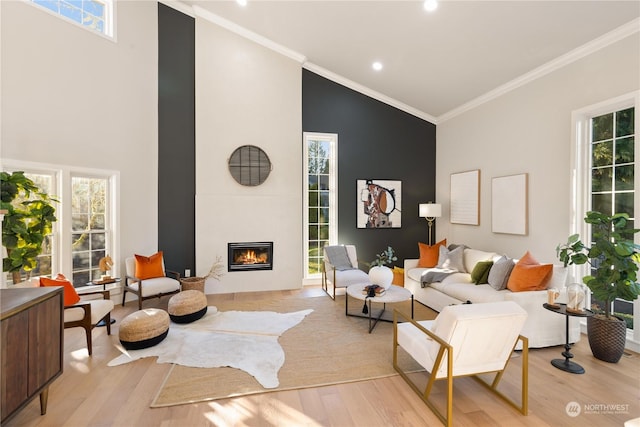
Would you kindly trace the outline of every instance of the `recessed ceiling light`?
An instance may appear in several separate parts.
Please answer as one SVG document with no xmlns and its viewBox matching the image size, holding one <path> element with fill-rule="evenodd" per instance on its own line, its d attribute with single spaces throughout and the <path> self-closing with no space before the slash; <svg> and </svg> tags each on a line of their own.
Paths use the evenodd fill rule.
<svg viewBox="0 0 640 427">
<path fill-rule="evenodd" d="M 236 0 L 236 1 L 239 5 L 244 7 L 245 6 L 247 5 L 247 0 Z"/>
<path fill-rule="evenodd" d="M 436 10 L 438 6 L 438 4 L 437 0 L 425 0 L 423 6 L 426 11 L 431 12 Z"/>
<path fill-rule="evenodd" d="M 379 71 L 383 68 L 383 64 L 380 62 L 377 61 L 372 64 L 372 68 L 377 71 Z"/>
</svg>

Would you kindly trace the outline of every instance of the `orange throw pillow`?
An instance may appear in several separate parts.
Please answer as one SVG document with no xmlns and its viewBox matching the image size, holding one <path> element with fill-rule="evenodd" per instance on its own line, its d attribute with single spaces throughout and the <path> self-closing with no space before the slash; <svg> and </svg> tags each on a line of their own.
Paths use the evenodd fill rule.
<svg viewBox="0 0 640 427">
<path fill-rule="evenodd" d="M 163 252 L 160 251 L 148 257 L 135 254 L 135 277 L 139 279 L 148 279 L 165 276 L 163 265 Z"/>
<path fill-rule="evenodd" d="M 40 277 L 40 287 L 53 286 L 63 286 L 63 294 L 64 306 L 70 306 L 75 304 L 80 301 L 80 297 L 74 287 L 69 280 L 67 280 L 65 276 L 59 273 L 55 279 L 44 277 Z"/>
<path fill-rule="evenodd" d="M 432 268 L 436 266 L 438 262 L 439 254 L 439 247 L 443 245 L 446 246 L 446 239 L 442 240 L 434 245 L 428 245 L 420 242 L 418 243 L 420 255 L 418 266 L 420 268 Z"/>
<path fill-rule="evenodd" d="M 553 268 L 552 264 L 541 264 L 536 261 L 531 254 L 527 251 L 525 255 L 516 263 L 512 271 L 507 284 L 507 288 L 513 292 L 528 291 L 543 290 L 547 288 L 547 285 L 551 278 L 553 272 Z"/>
</svg>

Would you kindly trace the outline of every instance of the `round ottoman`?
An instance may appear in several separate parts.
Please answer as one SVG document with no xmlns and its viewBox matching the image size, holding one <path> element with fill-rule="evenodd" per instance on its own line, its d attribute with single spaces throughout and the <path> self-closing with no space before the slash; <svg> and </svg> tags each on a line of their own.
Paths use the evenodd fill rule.
<svg viewBox="0 0 640 427">
<path fill-rule="evenodd" d="M 168 312 L 171 320 L 177 323 L 191 323 L 203 317 L 207 312 L 207 298 L 205 294 L 197 290 L 185 290 L 171 297 L 168 303 Z"/>
<path fill-rule="evenodd" d="M 168 313 L 163 310 L 150 308 L 134 312 L 127 316 L 121 321 L 119 329 L 119 339 L 124 348 L 130 350 L 136 350 L 151 347 L 158 344 L 165 339 L 169 331 L 170 319 Z"/>
</svg>

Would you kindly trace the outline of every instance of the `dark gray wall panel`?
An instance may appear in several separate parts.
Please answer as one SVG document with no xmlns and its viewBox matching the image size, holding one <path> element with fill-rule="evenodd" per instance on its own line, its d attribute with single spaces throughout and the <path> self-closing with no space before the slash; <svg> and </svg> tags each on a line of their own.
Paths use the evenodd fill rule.
<svg viewBox="0 0 640 427">
<path fill-rule="evenodd" d="M 307 70 L 303 70 L 303 131 L 308 132 L 338 133 L 338 176 L 339 242 L 357 244 L 359 258 L 364 261 L 372 260 L 389 245 L 393 246 L 399 258 L 397 265 L 402 266 L 402 259 L 418 257 L 418 241 L 427 242 L 428 230 L 426 221 L 418 216 L 418 204 L 435 200 L 436 125 L 428 122 L 331 81 Z M 356 224 L 357 208 L 356 183 L 358 179 L 402 180 L 402 227 L 398 229 L 358 229 Z"/>
<path fill-rule="evenodd" d="M 158 3 L 158 79 L 159 83 L 158 122 L 159 153 L 158 164 L 158 248 L 164 251 L 166 268 L 183 273 L 188 267 L 195 275 L 195 19 L 165 5 Z"/>
</svg>

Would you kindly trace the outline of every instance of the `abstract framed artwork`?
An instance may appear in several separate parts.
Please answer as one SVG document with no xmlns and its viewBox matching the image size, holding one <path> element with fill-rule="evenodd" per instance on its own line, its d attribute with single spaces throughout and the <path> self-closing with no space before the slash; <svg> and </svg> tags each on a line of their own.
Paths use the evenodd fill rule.
<svg viewBox="0 0 640 427">
<path fill-rule="evenodd" d="M 528 174 L 524 173 L 515 175 L 492 178 L 492 231 L 495 233 L 501 233 L 523 235 L 527 235 L 528 231 Z"/>
<path fill-rule="evenodd" d="M 452 173 L 450 180 L 450 223 L 473 225 L 479 225 L 480 186 L 480 169 L 456 173 Z"/>
<path fill-rule="evenodd" d="M 357 180 L 357 228 L 401 228 L 401 181 L 391 180 L 364 179 L 362 180 Z"/>
</svg>

